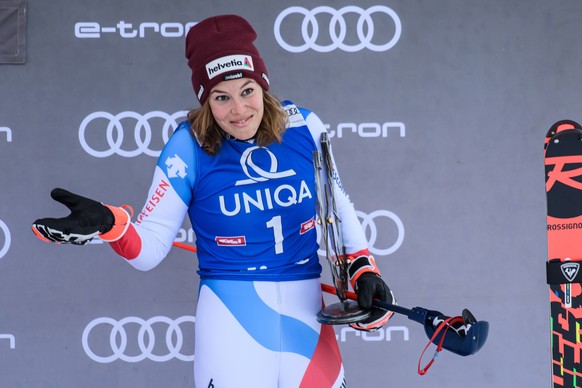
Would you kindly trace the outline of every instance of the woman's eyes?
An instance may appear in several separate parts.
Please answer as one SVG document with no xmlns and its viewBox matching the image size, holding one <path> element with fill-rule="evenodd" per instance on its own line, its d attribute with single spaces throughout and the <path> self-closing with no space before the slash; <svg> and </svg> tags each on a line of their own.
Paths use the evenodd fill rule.
<svg viewBox="0 0 582 388">
<path fill-rule="evenodd" d="M 231 98 L 227 95 L 217 95 L 215 98 L 216 101 L 225 102 L 229 100 Z M 248 96 L 252 94 L 254 92 L 254 88 L 246 88 L 241 92 L 241 96 Z"/>
</svg>

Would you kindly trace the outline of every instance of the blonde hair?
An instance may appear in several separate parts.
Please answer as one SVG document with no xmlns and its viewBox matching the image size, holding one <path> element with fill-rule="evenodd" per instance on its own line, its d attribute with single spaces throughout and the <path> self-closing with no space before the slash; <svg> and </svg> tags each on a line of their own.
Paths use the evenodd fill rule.
<svg viewBox="0 0 582 388">
<path fill-rule="evenodd" d="M 188 113 L 187 118 L 190 124 L 190 130 L 206 153 L 210 155 L 216 155 L 219 151 L 221 147 L 225 132 L 218 125 L 212 113 L 208 100 L 206 100 L 203 106 L 192 110 Z M 279 100 L 268 92 L 263 90 L 263 97 L 264 111 L 262 120 L 257 131 L 255 140 L 258 146 L 266 146 L 274 142 L 281 143 L 283 134 L 287 126 L 288 120 L 287 112 L 283 108 Z"/>
</svg>

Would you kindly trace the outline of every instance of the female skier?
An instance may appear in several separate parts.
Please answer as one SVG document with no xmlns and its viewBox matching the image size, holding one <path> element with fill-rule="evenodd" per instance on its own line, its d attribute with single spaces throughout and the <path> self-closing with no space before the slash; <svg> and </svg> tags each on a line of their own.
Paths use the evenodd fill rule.
<svg viewBox="0 0 582 388">
<path fill-rule="evenodd" d="M 319 138 L 326 128 L 315 114 L 288 101 L 281 102 L 269 93 L 269 80 L 264 62 L 254 44 L 256 33 L 246 19 L 233 15 L 210 17 L 192 27 L 186 37 L 186 56 L 192 72 L 192 85 L 201 107 L 191 111 L 167 142 L 158 160 L 146 203 L 132 224 L 126 210 L 55 188 L 50 195 L 70 209 L 72 214 L 64 218 L 47 218 L 36 220 L 31 227 L 38 238 L 55 243 L 85 244 L 96 236 L 110 243 L 112 248 L 130 264 L 140 270 L 151 270 L 166 257 L 187 213 L 195 233 L 200 281 L 196 315 L 194 378 L 197 387 L 284 387 L 345 387 L 344 371 L 333 328 L 318 322 L 316 316 L 322 307 L 321 275 L 316 234 L 316 194 L 313 152 L 320 149 Z M 334 170 L 334 187 L 349 264 L 349 282 L 357 294 L 360 307 L 370 309 L 373 297 L 394 304 L 392 294 L 369 253 L 365 236 L 351 203 Z M 385 324 L 391 313 L 375 308 L 371 317 L 351 325 L 360 330 L 375 330 Z"/>
</svg>

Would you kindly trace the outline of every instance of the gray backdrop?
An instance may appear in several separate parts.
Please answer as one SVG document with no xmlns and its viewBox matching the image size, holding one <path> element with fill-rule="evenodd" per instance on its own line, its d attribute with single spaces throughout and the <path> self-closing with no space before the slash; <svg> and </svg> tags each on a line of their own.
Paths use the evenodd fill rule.
<svg viewBox="0 0 582 388">
<path fill-rule="evenodd" d="M 315 111 L 329 127 L 343 181 L 359 211 L 382 272 L 404 307 L 421 306 L 456 315 L 466 306 L 491 325 L 489 341 L 478 354 L 465 358 L 444 351 L 426 376 L 416 375 L 418 358 L 428 340 L 419 324 L 398 315 L 384 331 L 364 335 L 336 327 L 350 387 L 546 387 L 550 385 L 548 288 L 545 283 L 546 239 L 542 141 L 549 126 L 559 119 L 581 120 L 581 1 L 508 0 L 276 1 L 108 0 L 28 1 L 25 64 L 0 64 L 0 142 L 2 169 L 0 236 L 0 383 L 1 387 L 192 387 L 193 332 L 197 281 L 195 255 L 175 248 L 160 266 L 146 273 L 132 269 L 104 243 L 82 247 L 49 245 L 33 237 L 29 224 L 38 217 L 66 215 L 66 209 L 49 198 L 50 189 L 60 186 L 110 204 L 129 204 L 139 211 L 144 204 L 159 149 L 183 112 L 197 106 L 183 53 L 184 37 L 188 24 L 216 14 L 237 13 L 247 18 L 260 34 L 257 44 L 268 66 L 273 93 Z M 193 243 L 188 223 L 178 239 Z"/>
</svg>

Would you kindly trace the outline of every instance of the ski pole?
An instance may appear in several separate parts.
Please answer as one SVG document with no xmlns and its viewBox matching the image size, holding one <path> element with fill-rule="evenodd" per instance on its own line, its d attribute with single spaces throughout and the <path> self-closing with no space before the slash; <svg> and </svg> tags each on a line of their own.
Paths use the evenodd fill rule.
<svg viewBox="0 0 582 388">
<path fill-rule="evenodd" d="M 436 345 L 440 345 L 445 349 L 462 356 L 472 355 L 482 348 L 487 339 L 489 324 L 487 321 L 477 321 L 472 318 L 470 323 L 471 325 L 465 336 L 457 335 L 458 334 L 445 336 L 445 332 L 440 332 L 439 327 L 435 328 L 433 324 L 434 319 L 440 317 L 446 317 L 441 312 L 420 307 L 415 307 L 411 309 L 397 305 L 391 304 L 378 300 L 373 300 L 373 306 L 381 309 L 395 312 L 406 316 L 410 319 L 423 325 L 427 336 Z M 329 285 L 322 284 L 322 291 L 335 295 L 335 288 Z M 345 295 L 350 299 L 357 300 L 357 295 L 349 290 Z M 465 308 L 462 318 L 465 323 L 468 317 L 473 315 Z M 445 319 L 441 324 L 448 324 Z"/>
<path fill-rule="evenodd" d="M 411 309 L 402 306 L 391 304 L 378 300 L 373 300 L 373 306 L 381 309 L 390 311 L 407 316 L 409 319 L 419 323 L 424 326 L 425 332 L 428 337 L 434 344 L 451 352 L 463 356 L 472 355 L 482 348 L 486 341 L 488 335 L 489 323 L 486 321 L 471 321 L 470 326 L 465 336 L 455 334 L 446 336 L 447 330 L 441 331 L 442 327 L 449 324 L 445 319 L 436 329 L 433 324 L 434 319 L 440 317 L 446 317 L 441 312 L 420 307 L 415 307 Z M 197 252 L 195 247 L 188 244 L 178 242 L 174 242 L 173 246 L 193 252 Z M 335 287 L 321 283 L 322 291 L 335 295 L 336 291 Z M 357 300 L 357 294 L 350 291 L 346 291 L 346 298 L 353 300 Z M 472 316 L 469 311 L 465 309 L 463 315 L 469 314 Z M 468 321 L 466 317 L 462 317 L 464 322 Z"/>
</svg>

